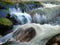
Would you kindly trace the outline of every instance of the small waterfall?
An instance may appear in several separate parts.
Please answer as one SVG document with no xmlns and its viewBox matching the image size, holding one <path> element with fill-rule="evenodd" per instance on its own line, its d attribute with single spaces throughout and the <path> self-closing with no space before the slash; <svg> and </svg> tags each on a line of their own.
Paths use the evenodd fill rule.
<svg viewBox="0 0 60 45">
<path fill-rule="evenodd" d="M 16 20 L 19 21 L 17 22 L 22 24 L 31 23 L 31 16 L 29 14 L 25 13 L 20 13 L 19 16 L 18 15 Z"/>
<path fill-rule="evenodd" d="M 32 23 L 31 22 L 31 16 L 27 13 L 25 12 L 23 13 L 18 10 L 20 9 L 16 10 L 15 8 L 10 9 L 9 7 L 10 13 L 11 17 L 10 15 L 11 18 L 14 17 L 16 21 L 20 24 Z"/>
<path fill-rule="evenodd" d="M 31 23 L 31 20 L 32 20 L 31 16 L 28 14 L 26 12 L 22 13 L 21 9 L 20 9 L 19 4 L 17 2 L 15 6 L 15 8 L 9 8 L 10 11 L 10 13 L 12 17 L 15 17 L 15 20 L 17 20 L 17 22 L 22 24 Z M 54 17 L 54 15 L 56 15 L 57 13 L 55 14 L 54 10 L 52 9 L 53 10 L 52 12 L 54 13 L 54 15 L 51 14 L 51 15 L 49 14 L 49 16 L 47 15 L 47 17 L 45 15 L 43 12 L 42 14 L 38 14 L 38 13 L 36 13 L 33 15 L 33 21 L 35 23 L 43 24 L 47 22 L 47 20 L 49 20 L 51 18 L 52 19 L 52 17 Z M 43 4 L 45 6 L 45 9 L 47 6 L 48 8 L 53 8 L 59 6 L 55 4 L 50 4 L 50 3 L 49 4 Z M 43 9 L 41 7 L 40 8 L 37 8 L 32 10 L 39 10 L 39 9 Z M 48 22 L 48 24 L 53 24 L 54 22 Z M 55 22 L 55 24 L 58 23 L 58 21 Z M 47 9 L 47 11 L 46 12 L 49 11 L 49 9 Z M 55 9 L 55 11 L 58 9 Z M 22 16 L 22 15 L 24 15 Z M 53 16 L 51 17 L 51 16 Z M 47 17 L 49 17 L 47 18 Z M 29 16 L 28 15 L 29 15 Z"/>
<path fill-rule="evenodd" d="M 20 8 L 18 3 L 16 3 L 15 8 L 9 8 L 10 13 L 11 17 L 10 15 L 11 19 L 13 16 L 15 20 L 20 24 L 32 23 L 31 22 L 31 17 L 28 13 L 24 12 L 23 14 Z"/>
<path fill-rule="evenodd" d="M 34 21 L 34 23 L 39 23 L 39 24 L 42 24 L 43 23 L 45 24 L 46 23 L 46 24 L 59 25 L 60 23 L 59 21 L 60 21 L 59 19 L 60 17 L 59 15 L 60 15 L 60 5 L 55 5 L 55 4 L 46 4 L 45 7 L 42 8 L 38 8 L 31 11 L 31 15 L 33 15 L 33 21 Z M 41 14 L 41 12 L 43 13 Z M 47 7 L 46 6 L 47 5 Z M 41 16 L 41 15 L 43 15 Z"/>
</svg>

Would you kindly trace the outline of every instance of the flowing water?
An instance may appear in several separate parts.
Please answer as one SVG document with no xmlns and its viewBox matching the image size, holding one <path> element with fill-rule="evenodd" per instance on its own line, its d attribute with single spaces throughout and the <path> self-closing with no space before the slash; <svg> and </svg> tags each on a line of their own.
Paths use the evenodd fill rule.
<svg viewBox="0 0 60 45">
<path fill-rule="evenodd" d="M 56 26 L 52 26 L 53 25 L 45 24 L 45 25 L 39 25 L 39 24 L 26 24 L 27 25 L 21 26 L 21 28 L 25 29 L 29 27 L 34 27 L 36 32 L 36 36 L 30 42 L 15 42 L 14 40 L 13 42 L 9 43 L 7 45 L 45 45 L 47 41 L 53 36 L 57 34 L 60 33 L 60 30 L 59 29 L 60 29 L 60 26 L 57 25 Z M 19 26 L 15 26 L 19 28 Z M 24 27 L 24 28 L 23 27 Z M 41 28 L 40 28 L 41 27 Z M 40 30 L 41 29 L 41 30 Z M 48 33 L 49 32 L 49 33 Z"/>
<path fill-rule="evenodd" d="M 23 13 L 18 6 L 16 10 L 16 8 L 9 8 L 10 12 L 11 18 L 14 17 L 16 21 L 20 24 L 22 24 L 31 23 L 31 19 L 32 20 L 30 15 L 29 14 L 25 12 Z"/>
<path fill-rule="evenodd" d="M 22 25 L 27 23 L 31 23 L 32 20 L 32 17 L 28 13 L 25 12 L 23 13 L 20 8 L 18 7 L 18 4 L 17 5 L 16 8 L 9 8 L 10 14 L 11 15 L 11 18 L 14 17 L 16 21 L 17 20 L 18 23 L 21 23 Z M 53 13 L 52 13 L 53 16 L 54 16 L 54 19 L 52 21 L 50 21 L 47 23 L 45 22 L 46 20 L 51 19 L 50 17 L 53 17 L 49 15 L 49 16 L 46 16 L 43 14 L 42 15 L 37 13 L 35 13 L 33 17 L 34 17 L 34 19 L 36 19 L 36 23 L 39 23 L 40 24 L 44 23 L 45 24 L 46 23 L 46 24 L 52 24 L 53 25 L 54 24 L 54 25 L 59 25 L 60 24 L 60 16 L 55 16 L 55 15 L 53 15 Z M 48 38 L 46 40 L 44 39 L 45 40 L 39 41 L 39 38 L 35 40 L 34 42 L 31 42 L 31 43 L 28 42 L 28 43 L 20 43 L 20 44 L 16 42 L 15 43 L 13 42 L 8 45 L 45 45 L 46 41 L 48 40 Z M 54 14 L 58 15 L 54 11 Z M 42 39 L 45 36 L 43 35 Z M 47 27 L 49 29 L 49 26 Z M 47 37 L 48 35 L 46 35 Z M 46 6 L 49 7 L 49 6 Z M 45 27 L 44 27 L 45 30 Z M 37 9 L 39 9 L 37 8 Z M 52 26 L 51 27 L 52 28 Z M 55 27 L 53 26 L 53 27 Z M 43 27 L 42 28 L 43 29 Z M 43 34 L 41 33 L 41 34 Z M 39 43 L 39 42 L 41 42 Z M 29 8 L 28 9 L 29 9 Z M 56 10 L 55 10 L 56 11 Z M 60 10 L 59 10 L 60 11 Z M 48 18 L 47 17 L 48 17 Z M 33 26 L 33 25 L 32 25 Z M 46 25 L 45 25 L 46 26 Z M 16 28 L 16 27 L 15 27 Z M 51 29 L 50 29 L 51 30 Z M 45 31 L 46 32 L 46 31 Z M 38 32 L 37 32 L 38 33 Z M 47 32 L 48 33 L 48 32 Z M 55 33 L 54 33 L 55 34 Z M 36 41 L 37 40 L 37 41 Z"/>
<path fill-rule="evenodd" d="M 44 4 L 44 7 L 42 8 L 38 8 L 32 11 L 33 15 L 32 13 L 33 17 L 33 21 L 36 23 L 42 24 L 42 23 L 45 24 L 58 25 L 60 24 L 60 12 L 59 8 L 60 10 L 60 5 L 50 4 Z M 34 11 L 35 11 L 35 12 L 34 13 Z M 43 22 L 44 22 L 45 23 L 43 23 Z"/>
<path fill-rule="evenodd" d="M 14 19 L 18 21 L 17 22 L 22 24 L 31 23 L 32 19 L 30 14 L 29 16 L 29 14 L 25 12 L 23 13 L 19 7 L 19 4 L 16 4 L 14 8 L 9 8 L 10 13 L 11 17 L 12 17 L 16 18 Z M 33 22 L 36 23 L 42 24 L 46 23 L 47 18 L 44 13 L 41 14 L 35 13 L 33 17 Z M 51 8 L 56 7 L 56 5 L 52 4 L 44 4 L 44 7 L 53 7 Z M 35 10 L 43 8 L 43 7 L 39 7 L 41 8 L 32 9 Z M 31 6 L 31 5 L 30 4 L 30 6 Z M 47 5 L 48 6 L 46 6 L 46 5 Z M 52 6 L 52 5 L 53 5 L 54 6 Z M 28 7 L 29 7 L 29 6 L 28 5 Z M 49 14 L 49 16 L 50 16 L 50 15 Z"/>
<path fill-rule="evenodd" d="M 34 23 L 44 24 L 46 21 L 46 16 L 43 15 L 45 14 L 40 14 L 36 13 L 35 15 L 34 13 L 33 19 Z"/>
</svg>

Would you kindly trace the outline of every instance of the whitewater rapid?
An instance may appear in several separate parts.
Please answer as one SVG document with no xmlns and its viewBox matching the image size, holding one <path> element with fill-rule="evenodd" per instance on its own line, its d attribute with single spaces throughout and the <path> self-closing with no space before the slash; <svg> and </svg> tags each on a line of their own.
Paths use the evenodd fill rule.
<svg viewBox="0 0 60 45">
<path fill-rule="evenodd" d="M 58 25 L 54 26 L 49 24 L 46 24 L 42 25 L 33 23 L 31 24 L 25 24 L 21 26 L 18 25 L 17 28 L 14 29 L 18 31 L 18 29 L 23 29 L 25 32 L 25 29 L 27 29 L 31 27 L 35 29 L 36 33 L 36 35 L 31 41 L 27 42 L 15 42 L 19 44 L 15 44 L 17 45 L 46 45 L 47 41 L 52 37 L 57 34 L 60 33 L 60 26 Z M 15 43 L 10 43 L 13 45 Z M 16 34 L 15 36 L 17 36 Z M 13 40 L 13 42 L 14 42 L 14 41 Z"/>
</svg>

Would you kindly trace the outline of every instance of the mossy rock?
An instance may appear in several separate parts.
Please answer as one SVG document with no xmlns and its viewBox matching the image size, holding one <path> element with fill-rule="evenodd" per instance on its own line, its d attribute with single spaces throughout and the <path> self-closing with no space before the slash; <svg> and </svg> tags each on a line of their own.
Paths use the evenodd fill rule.
<svg viewBox="0 0 60 45">
<path fill-rule="evenodd" d="M 7 26 L 8 26 L 12 25 L 11 21 L 9 19 L 5 18 L 0 18 L 0 26 L 1 24 Z"/>
<path fill-rule="evenodd" d="M 9 32 L 10 28 L 11 30 L 13 26 L 13 24 L 9 19 L 5 18 L 0 18 L 0 34 L 3 35 L 4 35 Z"/>
</svg>

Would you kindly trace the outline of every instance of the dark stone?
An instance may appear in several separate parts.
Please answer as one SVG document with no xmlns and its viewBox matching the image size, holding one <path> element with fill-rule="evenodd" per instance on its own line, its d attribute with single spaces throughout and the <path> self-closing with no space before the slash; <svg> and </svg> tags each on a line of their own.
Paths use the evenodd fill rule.
<svg viewBox="0 0 60 45">
<path fill-rule="evenodd" d="M 10 32 L 12 31 L 10 31 L 13 27 L 13 25 L 11 21 L 6 18 L 0 18 L 0 34 L 4 36 L 5 35 L 9 33 Z"/>
<path fill-rule="evenodd" d="M 60 45 L 60 34 L 58 34 L 54 36 L 50 39 L 48 41 L 46 44 L 47 45 Z"/>
<path fill-rule="evenodd" d="M 5 35 L 11 32 L 9 31 L 11 30 L 13 26 L 8 26 L 0 25 L 0 34 L 4 36 Z"/>
</svg>

